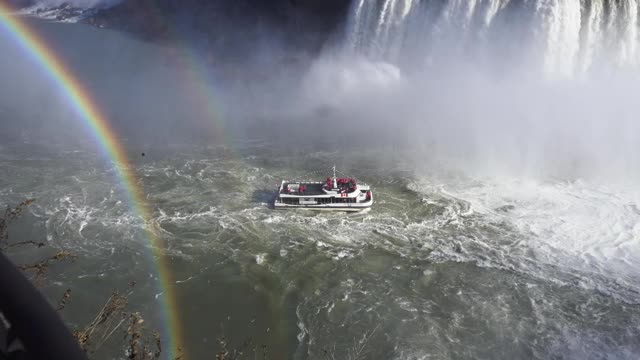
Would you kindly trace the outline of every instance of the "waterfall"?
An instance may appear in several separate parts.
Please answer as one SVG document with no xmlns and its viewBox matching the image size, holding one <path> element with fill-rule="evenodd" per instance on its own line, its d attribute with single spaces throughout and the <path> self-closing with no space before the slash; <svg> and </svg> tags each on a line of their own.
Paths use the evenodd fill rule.
<svg viewBox="0 0 640 360">
<path fill-rule="evenodd" d="M 497 66 L 509 65 L 526 66 L 534 65 L 544 74 L 568 77 L 578 76 L 594 70 L 623 69 L 637 69 L 640 65 L 640 43 L 638 16 L 640 9 L 638 0 L 409 0 L 354 0 L 347 28 L 346 45 L 347 50 L 375 61 L 385 61 L 404 67 L 422 67 L 426 65 L 456 61 L 493 64 Z"/>
</svg>

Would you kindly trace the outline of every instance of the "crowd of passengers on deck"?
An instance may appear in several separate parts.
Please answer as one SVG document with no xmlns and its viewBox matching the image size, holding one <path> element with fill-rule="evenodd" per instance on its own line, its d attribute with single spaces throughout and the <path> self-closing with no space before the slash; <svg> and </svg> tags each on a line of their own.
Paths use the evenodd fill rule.
<svg viewBox="0 0 640 360">
<path fill-rule="evenodd" d="M 356 180 L 351 178 L 337 178 L 336 182 L 338 193 L 342 194 L 346 193 L 350 193 L 356 190 Z M 305 194 L 307 191 L 307 185 L 301 183 L 297 188 L 289 186 L 291 184 L 287 184 L 284 190 L 285 193 L 296 193 Z M 327 190 L 333 190 L 333 179 L 329 177 L 324 187 Z"/>
</svg>

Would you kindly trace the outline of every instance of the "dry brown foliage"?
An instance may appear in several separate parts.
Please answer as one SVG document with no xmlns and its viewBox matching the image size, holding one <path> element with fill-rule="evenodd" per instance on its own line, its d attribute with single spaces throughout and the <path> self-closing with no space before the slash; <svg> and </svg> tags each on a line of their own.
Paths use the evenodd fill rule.
<svg viewBox="0 0 640 360">
<path fill-rule="evenodd" d="M 0 218 L 0 249 L 3 247 L 8 246 L 7 242 L 8 238 L 8 225 L 12 222 L 19 218 L 29 205 L 33 203 L 36 199 L 28 199 L 17 205 L 15 208 L 8 207 Z M 20 243 L 13 245 L 18 245 L 22 243 Z M 27 243 L 33 243 L 31 242 L 24 242 Z"/>
<path fill-rule="evenodd" d="M 153 339 L 153 342 L 145 336 L 144 320 L 139 313 L 134 313 L 129 316 L 130 324 L 127 330 L 127 334 L 129 339 L 128 358 L 138 360 L 146 360 L 159 359 L 161 352 L 161 342 L 159 333 L 154 331 L 152 335 Z M 155 343 L 155 350 L 152 350 L 149 344 Z"/>
<path fill-rule="evenodd" d="M 220 348 L 220 350 L 216 355 L 216 360 L 230 360 L 253 359 L 258 359 L 258 355 L 261 351 L 262 359 L 264 360 L 268 359 L 268 355 L 267 346 L 263 344 L 258 347 L 250 337 L 242 343 L 241 346 L 236 349 L 229 349 L 229 341 L 223 336 L 217 340 Z"/>
<path fill-rule="evenodd" d="M 92 353 L 99 349 L 118 328 L 125 322 L 126 318 L 124 311 L 127 304 L 127 297 L 120 294 L 115 290 L 103 306 L 99 311 L 91 322 L 83 329 L 74 331 L 74 335 L 78 341 L 83 350 L 88 353 Z"/>
<path fill-rule="evenodd" d="M 94 353 L 102 347 L 112 335 L 126 323 L 130 324 L 126 331 L 127 355 L 129 359 L 138 360 L 149 360 L 159 358 L 161 353 L 161 340 L 159 335 L 156 331 L 149 335 L 143 325 L 144 321 L 139 313 L 127 313 L 128 298 L 136 282 L 131 282 L 127 293 L 123 295 L 115 290 L 90 323 L 86 326 L 73 332 L 81 348 L 89 355 Z M 14 208 L 8 207 L 0 217 L 0 251 L 16 246 L 29 245 L 37 247 L 42 247 L 46 245 L 44 242 L 28 241 L 9 243 L 8 226 L 21 216 L 29 205 L 33 203 L 35 199 L 27 199 Z M 51 256 L 32 264 L 17 265 L 20 270 L 32 274 L 31 280 L 37 283 L 41 282 L 50 266 L 61 261 L 74 259 L 75 255 L 68 251 L 62 250 Z M 58 311 L 64 310 L 71 297 L 71 289 L 67 289 L 56 306 Z M 149 344 L 153 344 L 154 350 Z"/>
<path fill-rule="evenodd" d="M 71 289 L 67 289 L 58 303 L 57 311 L 63 311 L 67 303 L 71 298 Z"/>
<path fill-rule="evenodd" d="M 18 265 L 17 268 L 25 272 L 29 272 L 33 274 L 31 280 L 37 283 L 40 282 L 45 275 L 50 265 L 60 262 L 64 260 L 72 260 L 76 257 L 70 251 L 61 250 L 54 255 L 50 257 L 44 259 L 32 264 Z"/>
<path fill-rule="evenodd" d="M 134 360 L 149 360 L 159 358 L 162 350 L 160 335 L 156 332 L 149 334 L 143 324 L 144 320 L 140 313 L 128 313 L 126 310 L 128 303 L 128 298 L 136 282 L 129 283 L 129 291 L 124 295 L 114 291 L 95 317 L 84 329 L 74 331 L 74 335 L 78 341 L 83 350 L 89 354 L 95 353 L 125 324 L 129 324 L 125 331 L 124 339 L 127 346 L 127 358 Z"/>
</svg>

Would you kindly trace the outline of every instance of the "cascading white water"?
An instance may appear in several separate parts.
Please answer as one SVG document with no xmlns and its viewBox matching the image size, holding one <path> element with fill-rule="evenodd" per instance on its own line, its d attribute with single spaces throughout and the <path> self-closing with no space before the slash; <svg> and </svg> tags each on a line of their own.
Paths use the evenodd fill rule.
<svg viewBox="0 0 640 360">
<path fill-rule="evenodd" d="M 417 66 L 450 59 L 450 55 L 475 62 L 487 59 L 512 64 L 533 63 L 547 75 L 571 77 L 586 73 L 596 67 L 600 70 L 615 68 L 637 68 L 640 64 L 640 44 L 638 16 L 640 9 L 637 0 L 608 1 L 604 0 L 540 0 L 516 2 L 509 0 L 448 0 L 444 2 L 429 0 L 358 0 L 354 2 L 348 27 L 347 46 L 350 50 L 375 60 L 391 62 L 395 64 Z M 415 63 L 416 54 L 420 60 Z"/>
</svg>

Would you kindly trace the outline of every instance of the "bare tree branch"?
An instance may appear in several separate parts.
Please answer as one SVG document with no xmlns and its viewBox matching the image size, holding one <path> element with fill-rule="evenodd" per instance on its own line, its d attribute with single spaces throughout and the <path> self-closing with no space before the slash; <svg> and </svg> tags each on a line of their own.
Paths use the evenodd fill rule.
<svg viewBox="0 0 640 360">
<path fill-rule="evenodd" d="M 9 224 L 19 218 L 29 205 L 33 203 L 36 199 L 28 199 L 20 203 L 15 208 L 7 207 L 2 217 L 0 217 L 0 248 L 3 247 L 8 239 L 8 228 Z"/>
</svg>

